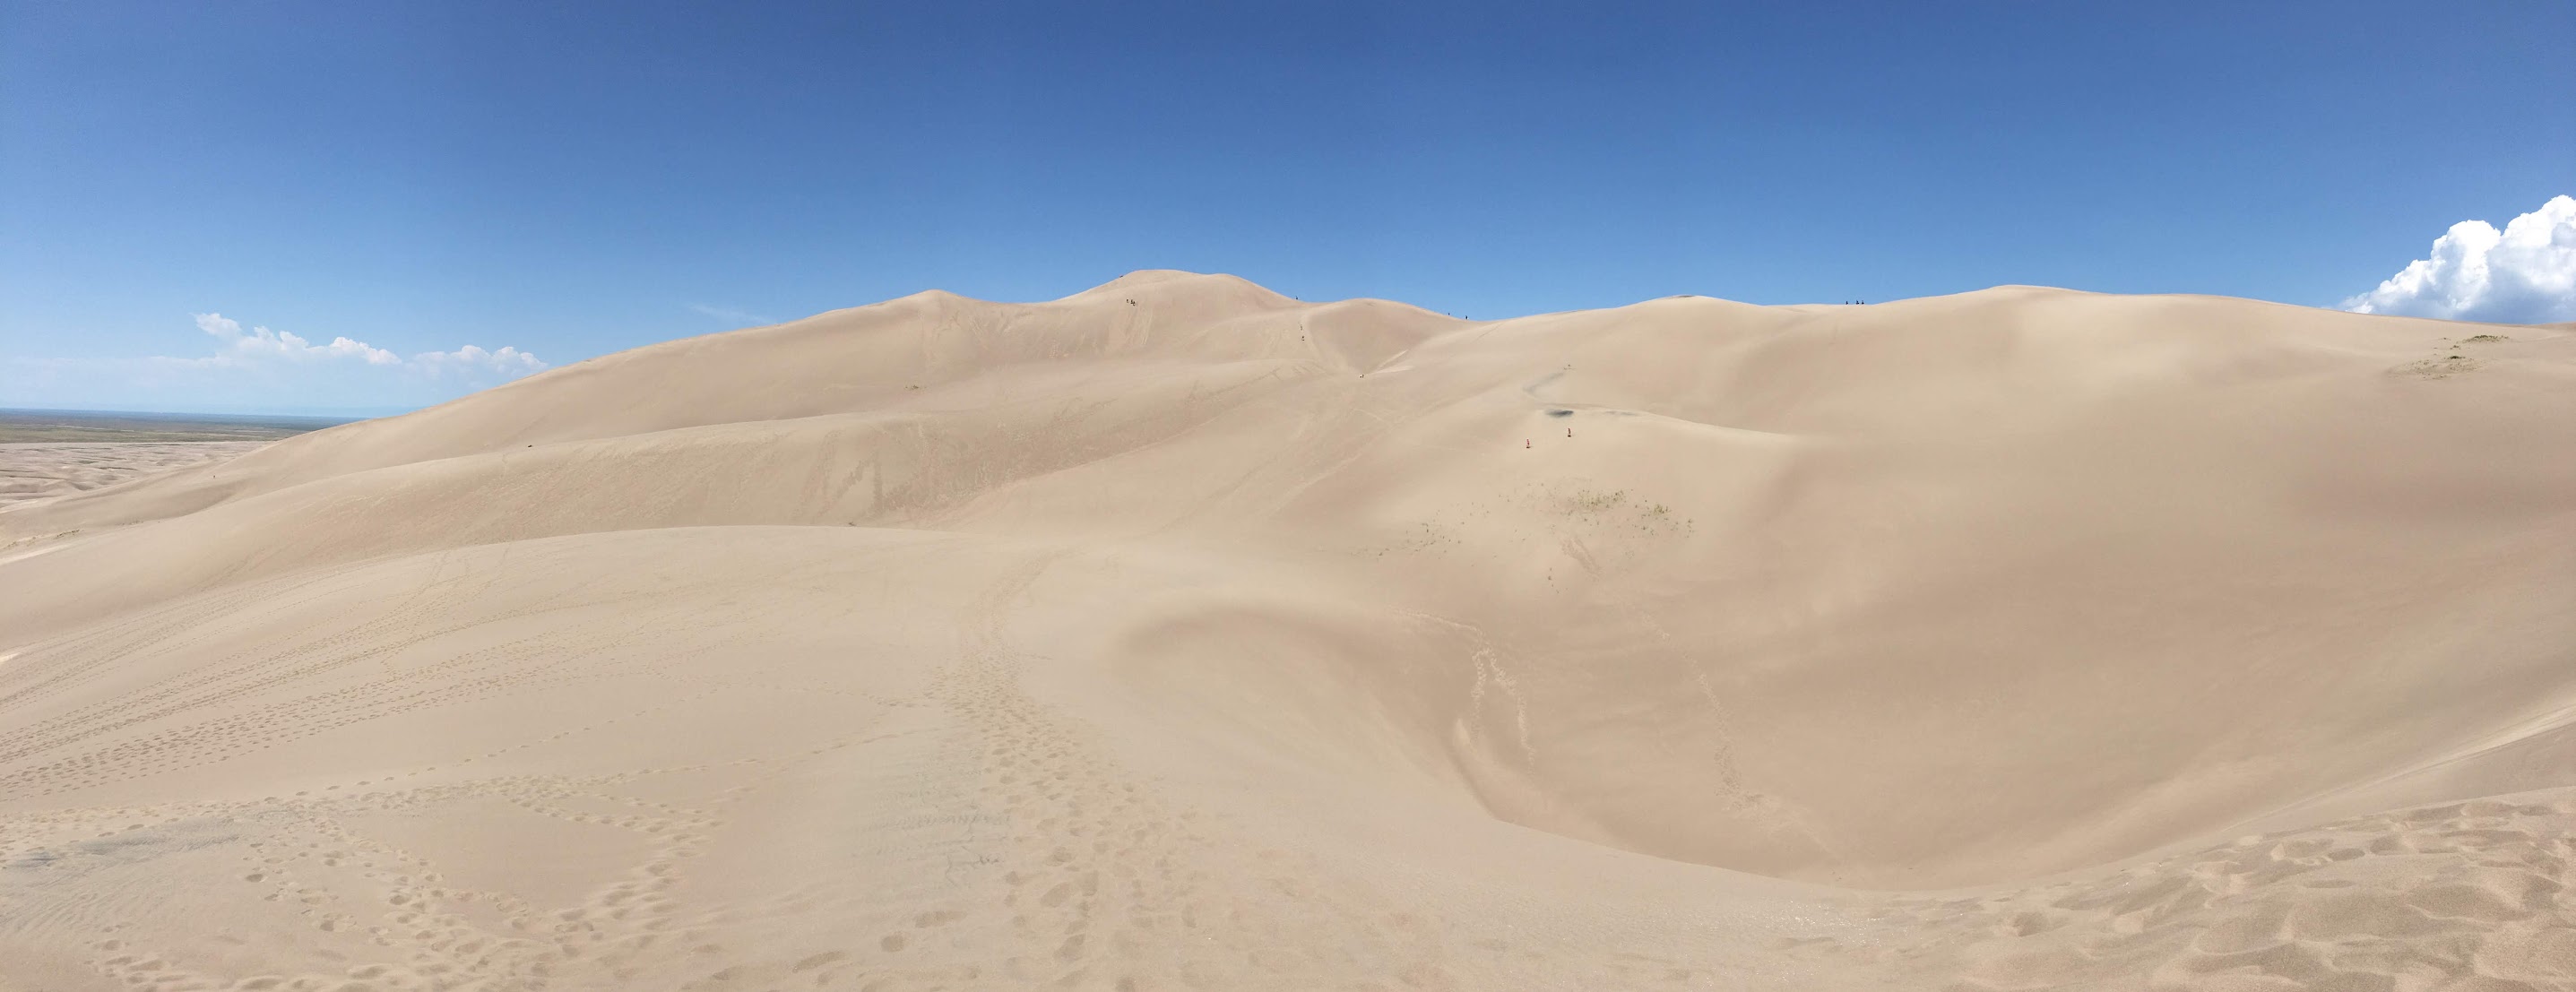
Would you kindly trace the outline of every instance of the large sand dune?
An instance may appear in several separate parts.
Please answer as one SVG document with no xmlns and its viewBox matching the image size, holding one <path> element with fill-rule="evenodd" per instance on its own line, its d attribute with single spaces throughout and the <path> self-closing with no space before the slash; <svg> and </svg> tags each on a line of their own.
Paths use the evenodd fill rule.
<svg viewBox="0 0 2576 992">
<path fill-rule="evenodd" d="M 1873 306 L 1760 307 L 1695 297 L 1480 323 L 1381 301 L 1302 304 L 1232 277 L 1146 271 L 1053 303 L 1002 305 L 935 293 L 586 361 L 416 414 L 300 435 L 238 458 L 0 510 L 0 989 L 567 989 L 2576 988 L 2576 402 L 2576 331 L 2359 316 L 2212 297 L 2113 297 L 2021 286 Z"/>
</svg>

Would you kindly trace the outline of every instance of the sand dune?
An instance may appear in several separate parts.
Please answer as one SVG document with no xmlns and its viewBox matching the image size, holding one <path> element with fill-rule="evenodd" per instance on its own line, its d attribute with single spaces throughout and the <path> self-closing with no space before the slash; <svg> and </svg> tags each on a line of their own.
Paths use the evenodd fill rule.
<svg viewBox="0 0 2576 992">
<path fill-rule="evenodd" d="M 2113 297 L 2023 286 L 1871 306 L 1762 307 L 1697 297 L 1477 323 L 1384 301 L 1301 304 L 1234 277 L 1146 271 L 1048 304 L 996 304 L 937 293 L 592 359 L 416 414 L 299 435 L 238 458 L 0 510 L 0 865 L 0 986 L 34 989 L 1883 988 L 2576 988 L 2576 457 L 2576 331 L 2352 315 L 2211 297 Z"/>
<path fill-rule="evenodd" d="M 0 443 L 0 506 L 97 489 L 144 475 L 156 474 L 175 468 L 224 460 L 260 447 L 263 442 L 120 442 L 92 443 L 35 442 L 29 443 Z"/>
</svg>

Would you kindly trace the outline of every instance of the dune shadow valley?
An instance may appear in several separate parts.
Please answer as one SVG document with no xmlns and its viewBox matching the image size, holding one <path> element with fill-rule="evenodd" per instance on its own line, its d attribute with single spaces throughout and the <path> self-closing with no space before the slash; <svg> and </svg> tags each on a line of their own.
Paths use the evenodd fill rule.
<svg viewBox="0 0 2576 992">
<path fill-rule="evenodd" d="M 2119 296 L 2020 286 L 1878 304 L 1760 306 L 1692 296 L 1503 320 L 1467 320 L 1387 300 L 1299 301 L 1232 276 L 1148 270 L 1045 303 L 988 303 L 939 291 L 575 362 L 410 414 L 201 449 L 30 448 L 87 475 L 21 479 L 0 510 L 0 991 L 523 990 L 2135 990 L 2498 992 L 2576 989 L 2576 328 L 2374 316 L 2210 296 Z"/>
</svg>

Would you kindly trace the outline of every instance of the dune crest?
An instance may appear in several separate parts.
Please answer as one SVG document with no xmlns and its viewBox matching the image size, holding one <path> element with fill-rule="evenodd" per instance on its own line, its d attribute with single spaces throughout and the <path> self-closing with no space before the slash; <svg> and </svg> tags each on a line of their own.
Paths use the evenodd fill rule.
<svg viewBox="0 0 2576 992">
<path fill-rule="evenodd" d="M 2364 316 L 2205 296 L 2121 297 L 2026 286 L 1863 306 L 1757 306 L 1695 296 L 1500 321 L 1467 321 L 1384 300 L 1302 303 L 1234 277 L 1149 269 L 1049 303 L 994 303 L 937 292 L 582 361 L 415 414 L 303 434 L 237 457 L 0 509 L 0 988 L 1659 988 L 2576 988 L 2576 609 L 2576 331 Z"/>
</svg>

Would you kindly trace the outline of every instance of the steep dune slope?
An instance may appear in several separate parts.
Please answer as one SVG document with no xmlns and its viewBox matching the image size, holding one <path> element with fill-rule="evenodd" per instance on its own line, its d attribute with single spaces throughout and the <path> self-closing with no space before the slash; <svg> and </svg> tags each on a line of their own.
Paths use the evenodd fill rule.
<svg viewBox="0 0 2576 992">
<path fill-rule="evenodd" d="M 1175 273 L 1142 273 L 1054 304 L 1033 306 L 982 303 L 935 291 L 770 327 L 670 342 L 582 362 L 409 416 L 359 424 L 292 439 L 216 471 L 154 479 L 151 499 L 123 493 L 120 509 L 58 506 L 45 516 L 51 523 L 106 524 L 184 513 L 213 503 L 364 470 L 563 442 L 632 436 L 682 428 L 853 413 L 968 408 L 1008 402 L 1021 393 L 1014 378 L 1039 378 L 1041 395 L 1101 377 L 1109 390 L 1127 363 L 1333 362 L 1329 349 L 1297 346 L 1292 320 L 1276 316 L 1294 303 L 1231 277 L 1156 278 Z M 1407 326 L 1389 321 L 1380 332 L 1401 337 Z"/>
<path fill-rule="evenodd" d="M 2096 983 L 2576 981 L 2564 838 L 2576 801 L 2576 333 L 2339 314 L 2210 297 L 2109 297 L 2022 286 L 1866 307 L 1761 307 L 1697 298 L 1477 323 L 1377 300 L 1305 305 L 1231 277 L 1148 271 L 1049 304 L 991 304 L 938 293 L 590 360 L 424 412 L 301 436 L 228 461 L 0 512 L 0 921 L 0 975 L 47 988 L 182 986 L 258 976 L 487 987 L 1402 987 L 2044 987 Z M 242 909 L 230 943 L 187 923 Z"/>
</svg>

